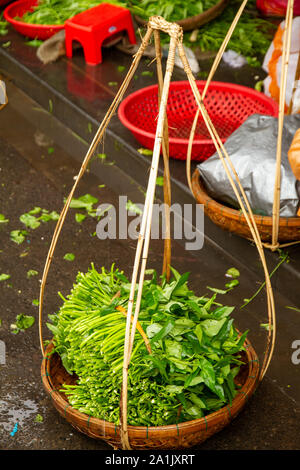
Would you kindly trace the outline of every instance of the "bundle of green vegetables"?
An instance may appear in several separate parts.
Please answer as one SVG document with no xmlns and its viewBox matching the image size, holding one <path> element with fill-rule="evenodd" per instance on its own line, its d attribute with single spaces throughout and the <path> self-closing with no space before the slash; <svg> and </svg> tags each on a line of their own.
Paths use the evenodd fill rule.
<svg viewBox="0 0 300 470">
<path fill-rule="evenodd" d="M 142 302 L 129 370 L 128 385 L 128 424 L 158 426 L 195 419 L 208 414 L 231 402 L 237 391 L 234 379 L 242 363 L 240 354 L 247 334 L 239 335 L 230 316 L 234 308 L 215 303 L 216 293 L 211 298 L 197 297 L 187 286 L 189 272 L 182 275 L 172 268 L 173 277 L 168 283 L 163 276 L 158 281 L 156 271 L 146 272 L 152 278 L 144 281 Z M 93 265 L 86 274 L 79 272 L 71 293 L 65 298 L 60 294 L 64 302 L 57 314 L 49 316 L 51 320 L 48 326 L 54 335 L 55 350 L 60 356 L 67 371 L 78 376 L 76 385 L 64 385 L 62 390 L 68 397 L 70 404 L 81 412 L 118 424 L 127 305 L 131 285 L 125 274 L 112 266 L 110 272 L 103 269 L 98 273 Z M 150 340 L 151 354 L 145 342 L 145 335 Z"/>
<path fill-rule="evenodd" d="M 249 65 L 255 66 L 259 66 L 270 45 L 277 26 L 265 19 L 258 17 L 255 4 L 255 0 L 248 0 L 247 9 L 243 12 L 228 44 L 227 49 L 230 49 L 246 57 Z M 199 48 L 201 52 L 208 51 L 217 51 L 219 50 L 228 31 L 234 19 L 241 2 L 238 0 L 231 0 L 230 4 L 227 6 L 221 15 L 212 21 L 201 26 L 197 38 L 194 42 L 190 42 L 191 33 L 184 33 L 184 44 L 192 49 Z"/>
</svg>

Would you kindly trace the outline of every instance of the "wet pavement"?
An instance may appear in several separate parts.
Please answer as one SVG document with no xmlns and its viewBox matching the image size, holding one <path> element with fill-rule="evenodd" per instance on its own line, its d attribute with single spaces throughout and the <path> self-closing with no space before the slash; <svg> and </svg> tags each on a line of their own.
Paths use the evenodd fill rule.
<svg viewBox="0 0 300 470">
<path fill-rule="evenodd" d="M 9 223 L 0 225 L 0 273 L 8 273 L 12 278 L 0 284 L 2 304 L 0 338 L 6 345 L 6 364 L 0 366 L 0 449 L 108 449 L 104 442 L 90 439 L 75 430 L 59 416 L 42 388 L 40 377 L 41 354 L 39 348 L 37 323 L 29 329 L 16 335 L 11 333 L 10 327 L 19 313 L 37 316 L 38 307 L 31 304 L 39 295 L 39 282 L 54 228 L 54 222 L 48 222 L 33 230 L 20 246 L 9 239 L 10 231 L 24 228 L 19 220 L 20 215 L 38 206 L 50 211 L 62 209 L 63 200 L 68 194 L 96 125 L 113 97 L 113 92 L 102 84 L 117 77 L 111 75 L 112 67 L 121 61 L 128 62 L 126 55 L 109 62 L 109 50 L 103 66 L 95 69 L 97 85 L 96 89 L 97 99 L 88 100 L 75 94 L 63 99 L 70 62 L 65 59 L 44 69 L 36 63 L 35 51 L 29 48 L 27 55 L 21 54 L 20 41 L 14 41 L 15 57 L 32 65 L 32 83 L 19 63 L 19 73 L 12 76 L 13 66 L 12 56 L 0 64 L 0 68 L 7 81 L 9 104 L 1 111 L 0 142 L 0 190 L 1 212 L 9 219 Z M 300 366 L 292 363 L 292 342 L 300 338 L 300 314 L 286 306 L 299 306 L 299 248 L 289 249 L 291 262 L 280 269 L 273 279 L 278 317 L 278 337 L 274 356 L 267 375 L 241 414 L 224 430 L 204 443 L 199 449 L 300 449 Z M 239 329 L 250 329 L 249 337 L 261 358 L 265 346 L 266 332 L 259 324 L 267 321 L 265 296 L 262 292 L 246 309 L 240 309 L 244 298 L 249 298 L 256 290 L 261 279 L 258 256 L 250 243 L 220 230 L 205 218 L 205 247 L 197 252 L 185 251 L 183 246 L 174 241 L 172 263 L 179 271 L 191 271 L 191 285 L 199 294 L 205 293 L 207 285 L 222 288 L 226 280 L 225 271 L 233 266 L 241 271 L 240 285 L 219 301 L 236 306 L 235 317 Z M 56 311 L 61 302 L 56 292 L 68 293 L 78 270 L 86 271 L 91 262 L 109 267 L 113 261 L 130 277 L 136 244 L 133 240 L 100 240 L 93 235 L 96 229 L 96 221 L 89 216 L 82 224 L 76 223 L 72 209 L 68 215 L 59 241 L 47 283 L 45 302 L 45 315 Z M 89 193 L 98 198 L 100 203 L 117 204 L 119 195 L 126 195 L 134 202 L 143 202 L 145 184 L 149 162 L 135 151 L 139 146 L 115 118 L 111 131 L 107 133 L 104 150 L 101 145 L 97 151 L 107 153 L 107 161 L 94 160 L 79 185 L 77 196 Z M 174 199 L 191 202 L 184 181 L 184 163 L 172 160 Z M 160 270 L 162 262 L 162 242 L 151 240 L 148 266 Z M 73 60 L 72 73 L 82 74 L 82 58 L 79 53 Z M 270 267 L 278 262 L 278 254 L 267 254 Z M 75 254 L 75 260 L 70 263 L 62 258 L 67 251 Z M 37 270 L 39 275 L 28 279 L 26 274 L 29 269 Z M 34 422 L 37 414 L 43 415 L 43 423 Z M 20 425 L 14 436 L 10 435 L 17 421 Z M 20 80 L 26 76 L 28 81 L 20 87 Z M 37 86 L 37 77 L 44 80 L 43 85 Z M 181 72 L 177 70 L 175 78 L 183 79 Z M 37 101 L 31 100 L 20 88 L 34 97 Z M 45 338 L 51 338 L 46 326 L 44 332 Z M 134 83 L 134 87 L 151 84 L 151 83 Z M 90 80 L 84 87 L 90 90 Z M 44 93 L 47 84 L 50 95 Z M 49 98 L 52 104 L 50 113 Z"/>
</svg>

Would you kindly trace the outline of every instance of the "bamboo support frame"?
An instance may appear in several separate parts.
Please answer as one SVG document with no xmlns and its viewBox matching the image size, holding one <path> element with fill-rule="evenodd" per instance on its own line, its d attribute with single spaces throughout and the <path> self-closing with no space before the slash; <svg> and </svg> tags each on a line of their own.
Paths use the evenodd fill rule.
<svg viewBox="0 0 300 470">
<path fill-rule="evenodd" d="M 177 40 L 182 31 L 178 25 L 166 22 L 163 18 L 155 17 L 149 20 L 149 26 L 155 29 L 160 29 L 168 33 L 171 37 L 165 75 L 160 101 L 155 140 L 150 173 L 143 215 L 133 270 L 131 289 L 128 304 L 128 312 L 125 339 L 122 388 L 121 425 L 121 434 L 122 444 L 124 449 L 130 449 L 130 445 L 128 441 L 127 413 L 128 370 L 135 333 L 136 323 L 138 318 L 148 253 L 150 240 L 152 212 L 161 146 L 164 134 L 164 125 L 169 87 L 174 66 Z M 140 261 L 142 253 L 142 258 L 134 318 L 130 333 L 130 319 L 133 308 L 136 282 Z"/>
<path fill-rule="evenodd" d="M 205 85 L 202 95 L 202 101 L 205 98 L 207 90 L 212 79 L 215 73 L 222 58 L 224 52 L 232 35 L 246 5 L 249 0 L 244 0 L 241 5 L 237 12 L 235 17 L 229 29 L 219 50 L 215 58 L 207 79 Z M 192 126 L 189 138 L 187 154 L 186 163 L 186 174 L 189 187 L 192 194 L 193 194 L 191 179 L 191 161 L 192 147 L 194 139 L 197 124 L 200 112 L 199 107 L 196 112 L 194 120 Z"/>
<path fill-rule="evenodd" d="M 260 379 L 261 381 L 269 365 L 273 352 L 275 343 L 276 329 L 275 309 L 274 300 L 271 284 L 262 244 L 255 220 L 249 203 L 234 167 L 224 146 L 218 134 L 211 121 L 204 105 L 194 77 L 191 70 L 184 51 L 182 44 L 178 42 L 179 55 L 181 59 L 195 98 L 212 139 L 214 143 L 227 175 L 249 227 L 259 253 L 265 274 L 266 281 L 267 301 L 268 305 L 269 329 L 263 364 L 261 370 Z M 241 194 L 240 195 L 229 170 L 233 172 L 235 178 Z M 226 162 L 229 164 L 230 170 L 227 166 Z M 243 200 L 247 206 L 244 206 Z"/>
<path fill-rule="evenodd" d="M 163 267 L 162 274 L 166 274 L 166 279 L 169 280 L 170 278 L 171 250 L 171 234 L 170 217 L 171 195 L 171 186 L 169 164 L 169 147 L 168 124 L 167 115 L 164 122 L 164 129 L 162 145 L 164 166 L 164 192 L 165 214 L 165 229 L 164 252 Z M 158 103 L 160 104 L 163 85 L 163 77 L 162 64 L 161 60 L 162 56 L 160 40 L 160 34 L 159 30 L 154 30 L 154 39 L 156 55 L 157 72 L 159 95 Z"/>
<path fill-rule="evenodd" d="M 166 111 L 169 88 L 175 61 L 175 53 L 177 48 L 199 109 L 225 168 L 228 177 L 239 202 L 250 229 L 262 262 L 266 280 L 266 285 L 269 323 L 270 325 L 266 349 L 260 375 L 261 381 L 270 363 L 274 347 L 276 330 L 274 300 L 268 270 L 260 237 L 250 206 L 236 172 L 219 136 L 208 115 L 186 57 L 182 42 L 182 29 L 176 24 L 169 23 L 160 17 L 153 17 L 149 20 L 147 30 L 141 45 L 123 82 L 115 98 L 97 132 L 89 148 L 72 189 L 67 199 L 56 226 L 46 261 L 41 284 L 39 308 L 39 328 L 41 351 L 45 355 L 42 333 L 42 311 L 45 286 L 55 247 L 74 193 L 81 178 L 96 147 L 103 137 L 106 128 L 125 92 L 152 35 L 154 34 L 159 88 L 159 110 L 155 140 L 146 196 L 139 237 L 138 238 L 132 275 L 130 292 L 126 316 L 121 398 L 120 403 L 120 431 L 123 449 L 131 449 L 128 437 L 127 412 L 128 370 L 136 329 L 139 325 L 138 318 L 150 240 L 152 213 L 155 194 L 156 181 L 161 148 L 163 153 L 165 171 L 164 176 L 164 194 L 166 203 L 170 208 L 171 199 Z M 170 47 L 164 79 L 162 72 L 159 30 L 168 33 L 170 37 Z M 171 256 L 170 245 L 165 244 L 164 261 L 164 270 L 166 274 Z M 135 292 L 138 274 L 139 278 L 137 297 L 135 302 Z M 214 63 L 216 69 L 221 56 Z M 214 72 L 211 72 L 209 77 L 211 81 Z M 233 179 L 232 172 L 237 182 L 237 187 Z M 243 8 L 248 1 L 244 0 Z M 132 313 L 135 306 L 134 316 Z"/>
</svg>

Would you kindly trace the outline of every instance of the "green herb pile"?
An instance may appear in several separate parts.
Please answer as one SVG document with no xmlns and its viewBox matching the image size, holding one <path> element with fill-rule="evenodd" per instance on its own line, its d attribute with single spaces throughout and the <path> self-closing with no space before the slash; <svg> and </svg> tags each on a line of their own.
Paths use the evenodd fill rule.
<svg viewBox="0 0 300 470">
<path fill-rule="evenodd" d="M 255 0 L 249 0 L 247 5 L 236 27 L 228 44 L 227 48 L 245 56 L 249 64 L 255 66 L 261 66 L 261 61 L 269 47 L 277 26 L 270 22 L 257 16 L 257 10 L 255 6 Z M 232 0 L 220 16 L 208 23 L 201 26 L 197 38 L 195 42 L 190 42 L 190 33 L 184 33 L 184 44 L 189 47 L 193 48 L 198 47 L 202 52 L 207 51 L 218 51 L 233 20 L 241 3 L 239 0 Z"/>
<path fill-rule="evenodd" d="M 230 317 L 234 308 L 215 303 L 216 293 L 210 298 L 196 296 L 187 286 L 189 272 L 182 275 L 172 268 L 173 277 L 168 283 L 163 276 L 158 280 L 154 270 L 146 272 L 152 278 L 144 281 L 143 294 L 139 319 L 140 325 L 150 341 L 152 354 L 148 353 L 142 334 L 137 330 L 129 369 L 128 396 L 128 422 L 132 425 L 163 425 L 199 418 L 212 412 L 231 402 L 236 393 L 235 377 L 242 363 L 240 354 L 247 332 L 239 336 Z M 74 373 L 79 377 L 75 385 L 64 385 L 62 390 L 68 397 L 70 404 L 81 412 L 118 424 L 126 317 L 117 307 L 127 309 L 130 286 L 129 281 L 122 272 L 112 266 L 110 272 L 103 269 L 99 274 L 93 265 L 86 274 L 79 272 L 71 293 L 65 298 L 60 294 L 64 302 L 57 314 L 49 316 L 51 321 L 48 326 L 54 335 L 55 350 L 60 356 L 64 366 L 70 374 Z"/>
<path fill-rule="evenodd" d="M 127 3 L 132 12 L 146 20 L 147 20 L 152 16 L 157 15 L 161 16 L 168 21 L 177 21 L 201 14 L 208 9 L 217 4 L 221 0 L 205 0 L 187 1 L 185 2 L 181 0 L 166 0 L 158 2 L 154 0 L 132 0 Z"/>
</svg>

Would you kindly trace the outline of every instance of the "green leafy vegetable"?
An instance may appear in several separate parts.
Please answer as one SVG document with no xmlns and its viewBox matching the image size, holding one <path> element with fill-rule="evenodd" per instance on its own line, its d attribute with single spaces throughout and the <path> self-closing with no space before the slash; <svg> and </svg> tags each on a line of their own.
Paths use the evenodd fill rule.
<svg viewBox="0 0 300 470">
<path fill-rule="evenodd" d="M 38 423 L 44 422 L 43 421 L 43 416 L 39 414 L 37 414 L 35 418 L 35 422 Z"/>
<path fill-rule="evenodd" d="M 95 215 L 95 210 L 93 209 L 93 205 L 98 202 L 98 199 L 89 194 L 86 194 L 76 199 L 74 198 L 72 199 L 70 204 L 70 208 L 77 209 L 85 209 L 88 213 L 90 215 Z"/>
<path fill-rule="evenodd" d="M 86 217 L 86 215 L 85 214 L 77 213 L 75 215 L 75 219 L 77 223 L 81 223 Z"/>
<path fill-rule="evenodd" d="M 19 244 L 23 243 L 23 242 L 28 234 L 28 232 L 24 230 L 14 230 L 10 232 L 10 239 L 16 243 Z"/>
<path fill-rule="evenodd" d="M 19 314 L 16 318 L 16 323 L 11 325 L 12 333 L 17 334 L 20 332 L 18 331 L 23 331 L 31 327 L 35 322 L 35 318 L 32 316 L 25 315 L 23 314 Z"/>
<path fill-rule="evenodd" d="M 149 149 L 144 148 L 140 148 L 139 147 L 138 152 L 141 154 L 145 156 L 151 156 L 153 155 L 153 151 Z"/>
<path fill-rule="evenodd" d="M 160 283 L 155 270 L 147 270 L 148 279 L 144 282 L 138 328 L 135 337 L 128 374 L 128 421 L 130 425 L 157 426 L 190 420 L 206 415 L 233 401 L 237 388 L 234 379 L 243 363 L 241 353 L 247 332 L 240 336 L 229 317 L 234 308 L 215 303 L 215 294 L 210 298 L 196 296 L 187 284 L 189 273 L 182 274 L 171 268 L 173 276 L 168 283 L 163 276 Z M 76 385 L 64 384 L 61 390 L 66 394 L 71 405 L 83 413 L 118 424 L 123 361 L 126 319 L 122 311 L 127 312 L 130 287 L 129 281 L 122 271 L 112 266 L 110 270 L 103 268 L 98 272 L 93 265 L 86 274 L 79 272 L 71 293 L 65 298 L 61 296 L 63 303 L 57 314 L 50 315 L 48 326 L 54 336 L 55 350 L 60 356 L 65 369 L 71 374 L 75 373 L 78 377 Z M 149 339 L 151 347 L 150 354 L 141 333 L 141 328 Z"/>
<path fill-rule="evenodd" d="M 28 270 L 27 273 L 27 277 L 28 279 L 34 276 L 38 275 L 38 271 L 31 269 L 32 270 Z"/>
<path fill-rule="evenodd" d="M 126 204 L 126 207 L 127 211 L 132 212 L 136 214 L 141 215 L 143 212 L 137 205 L 130 200 L 128 200 Z"/>
<path fill-rule="evenodd" d="M 68 261 L 74 261 L 75 257 L 76 256 L 72 253 L 66 253 L 63 258 L 64 259 Z"/>
<path fill-rule="evenodd" d="M 148 76 L 152 77 L 153 76 L 153 72 L 151 71 L 149 71 L 145 70 L 147 71 L 142 71 L 141 74 L 143 76 Z"/>
<path fill-rule="evenodd" d="M 240 276 L 240 272 L 235 268 L 230 268 L 226 271 L 226 275 L 233 278 L 236 278 Z"/>
<path fill-rule="evenodd" d="M 0 275 L 0 282 L 3 281 L 8 280 L 11 276 L 8 274 L 3 273 L 1 274 Z"/>
<path fill-rule="evenodd" d="M 22 214 L 19 219 L 25 226 L 29 228 L 34 229 L 38 228 L 40 226 L 40 222 L 37 219 L 37 218 L 32 215 L 28 213 L 24 213 L 26 214 Z"/>
<path fill-rule="evenodd" d="M 43 41 L 36 38 L 35 39 L 28 41 L 25 42 L 26 45 L 33 47 L 39 47 L 42 43 L 43 45 Z"/>
<path fill-rule="evenodd" d="M 161 186 L 165 185 L 164 184 L 164 177 L 162 176 L 160 176 L 156 178 L 156 185 Z"/>
<path fill-rule="evenodd" d="M 0 214 L 0 224 L 3 223 L 8 223 L 9 221 L 9 219 L 6 219 L 4 215 L 2 214 Z"/>
</svg>

